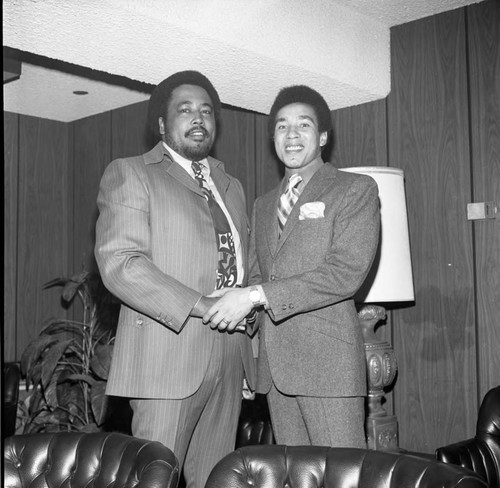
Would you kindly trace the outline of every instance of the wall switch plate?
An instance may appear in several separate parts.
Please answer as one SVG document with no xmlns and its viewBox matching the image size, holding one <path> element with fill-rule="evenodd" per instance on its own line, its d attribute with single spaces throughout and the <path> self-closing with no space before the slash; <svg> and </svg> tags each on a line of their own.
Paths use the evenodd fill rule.
<svg viewBox="0 0 500 488">
<path fill-rule="evenodd" d="M 489 202 L 471 203 L 467 204 L 467 220 L 474 220 L 495 219 L 497 214 L 497 207 L 494 201 Z"/>
</svg>

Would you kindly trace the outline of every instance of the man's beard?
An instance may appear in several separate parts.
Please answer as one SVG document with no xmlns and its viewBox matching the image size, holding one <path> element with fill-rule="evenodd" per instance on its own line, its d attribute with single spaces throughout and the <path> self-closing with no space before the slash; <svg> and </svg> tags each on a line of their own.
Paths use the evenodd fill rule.
<svg viewBox="0 0 500 488">
<path fill-rule="evenodd" d="M 206 132 L 206 137 L 203 141 L 199 142 L 192 146 L 184 143 L 182 141 L 179 143 L 172 138 L 169 132 L 165 132 L 165 140 L 166 144 L 183 157 L 191 161 L 199 161 L 206 158 L 209 154 L 212 147 L 212 143 L 208 132 L 206 129 L 202 129 Z M 189 131 L 185 135 L 187 138 Z"/>
</svg>

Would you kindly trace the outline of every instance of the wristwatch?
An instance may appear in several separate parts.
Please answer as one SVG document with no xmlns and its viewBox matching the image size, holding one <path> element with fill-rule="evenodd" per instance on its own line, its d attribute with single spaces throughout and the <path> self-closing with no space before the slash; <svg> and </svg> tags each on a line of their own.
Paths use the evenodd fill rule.
<svg viewBox="0 0 500 488">
<path fill-rule="evenodd" d="M 256 308 L 262 305 L 262 296 L 260 291 L 258 287 L 256 286 L 251 286 L 249 289 L 249 298 L 255 308 Z"/>
</svg>

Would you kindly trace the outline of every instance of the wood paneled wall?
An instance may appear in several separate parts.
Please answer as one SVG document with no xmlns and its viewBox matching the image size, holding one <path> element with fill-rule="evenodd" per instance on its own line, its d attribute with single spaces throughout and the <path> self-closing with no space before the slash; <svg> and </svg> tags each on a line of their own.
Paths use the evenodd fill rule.
<svg viewBox="0 0 500 488">
<path fill-rule="evenodd" d="M 470 200 L 471 183 L 467 83 L 465 10 L 461 9 L 392 29 L 392 85 L 388 105 L 389 158 L 405 171 L 413 268 L 415 284 L 415 306 L 399 310 L 394 318 L 394 344 L 401 365 L 395 394 L 396 412 L 411 412 L 400 433 L 400 446 L 417 445 L 419 450 L 430 452 L 444 439 L 463 438 L 464 433 L 472 432 L 477 411 L 477 356 L 475 326 L 472 224 L 466 220 L 466 205 Z"/>
<path fill-rule="evenodd" d="M 30 340 L 34 338 L 42 326 L 43 321 L 51 316 L 66 317 L 66 311 L 61 308 L 59 288 L 42 290 L 45 283 L 66 273 L 72 251 L 72 225 L 71 220 L 73 204 L 72 192 L 71 129 L 68 124 L 14 114 L 4 114 L 5 158 L 5 227 L 4 282 L 5 286 L 4 333 L 4 361 L 20 359 L 22 352 Z"/>
<path fill-rule="evenodd" d="M 4 112 L 4 311 L 3 334 L 3 345 L 4 359 L 8 361 L 18 358 L 16 349 L 17 341 L 16 337 L 17 283 L 17 233 L 18 219 L 17 215 L 18 201 L 18 169 L 19 133 L 19 115 L 10 113 Z"/>
<path fill-rule="evenodd" d="M 388 99 L 332 112 L 335 145 L 324 156 L 338 166 L 389 166 L 403 168 L 405 174 L 416 303 L 391 309 L 386 324 L 378 328 L 378 335 L 393 343 L 399 362 L 398 377 L 386 407 L 398 416 L 401 448 L 431 453 L 438 446 L 474 435 L 478 404 L 488 389 L 500 382 L 500 220 L 468 222 L 465 207 L 471 201 L 500 201 L 500 2 L 489 0 L 391 29 L 392 89 Z M 82 268 L 95 269 L 93 254 L 98 184 L 104 168 L 113 158 L 143 153 L 153 145 L 145 130 L 147 106 L 144 102 L 67 124 L 4 113 L 5 198 L 5 269 L 4 360 L 19 359 L 24 346 L 39 331 L 42 320 L 53 314 L 61 315 L 58 290 L 41 291 L 42 284 L 56 276 L 72 274 Z M 267 117 L 225 106 L 214 155 L 226 163 L 227 170 L 239 178 L 246 189 L 249 214 L 255 198 L 277 185 L 283 173 L 267 134 Z"/>
<path fill-rule="evenodd" d="M 467 10 L 470 115 L 472 192 L 471 190 L 471 202 L 495 201 L 500 210 L 500 2 L 489 1 L 484 4 Z M 479 347 L 477 364 L 479 386 L 478 393 L 480 397 L 491 385 L 500 383 L 500 214 L 495 221 L 478 221 L 472 224 L 475 256 L 474 269 L 476 280 L 475 296 L 476 330 Z"/>
</svg>

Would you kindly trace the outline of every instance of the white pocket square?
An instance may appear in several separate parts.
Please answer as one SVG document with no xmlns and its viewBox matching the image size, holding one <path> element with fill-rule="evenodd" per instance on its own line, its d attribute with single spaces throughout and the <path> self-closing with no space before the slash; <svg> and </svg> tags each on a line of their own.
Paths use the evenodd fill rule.
<svg viewBox="0 0 500 488">
<path fill-rule="evenodd" d="M 320 201 L 315 202 L 311 202 L 303 204 L 300 208 L 299 219 L 300 220 L 324 218 L 324 214 L 325 204 Z"/>
</svg>

